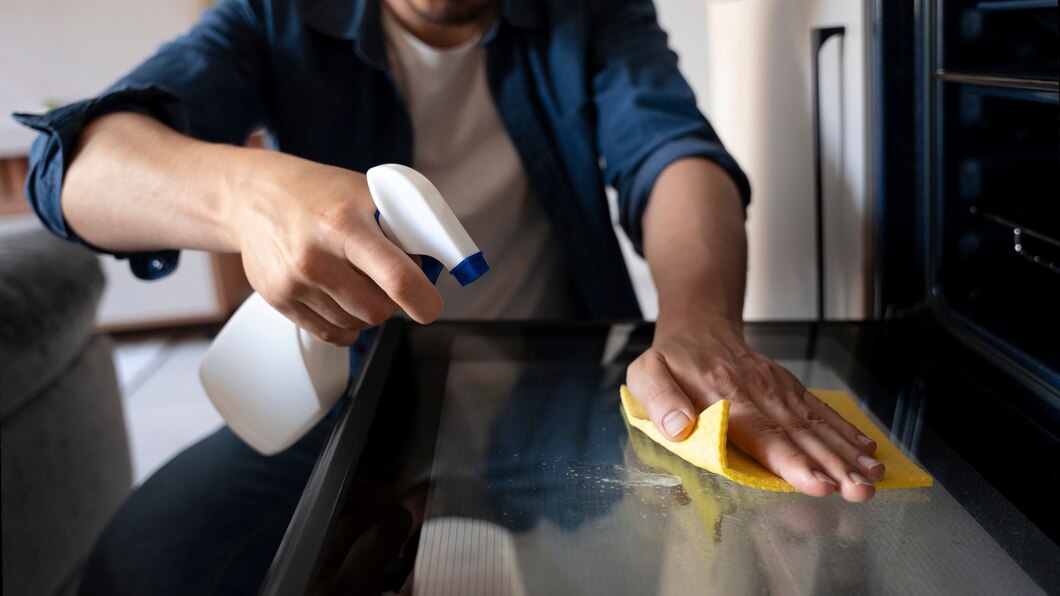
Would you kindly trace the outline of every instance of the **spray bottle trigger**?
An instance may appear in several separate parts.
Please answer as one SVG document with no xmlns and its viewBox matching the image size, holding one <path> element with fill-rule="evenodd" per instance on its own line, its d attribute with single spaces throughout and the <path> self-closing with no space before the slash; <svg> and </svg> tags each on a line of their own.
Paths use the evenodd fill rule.
<svg viewBox="0 0 1060 596">
<path fill-rule="evenodd" d="M 436 259 L 427 255 L 417 255 L 420 260 L 420 265 L 421 269 L 430 282 L 436 285 L 441 272 L 444 268 L 444 265 Z M 377 208 L 374 215 L 376 221 L 380 228 L 387 237 L 393 241 L 387 233 L 387 229 L 382 223 L 380 216 L 380 212 Z"/>
<path fill-rule="evenodd" d="M 433 257 L 426 255 L 418 255 L 421 261 L 421 269 L 432 284 L 437 284 L 438 279 L 444 267 L 442 263 Z"/>
</svg>

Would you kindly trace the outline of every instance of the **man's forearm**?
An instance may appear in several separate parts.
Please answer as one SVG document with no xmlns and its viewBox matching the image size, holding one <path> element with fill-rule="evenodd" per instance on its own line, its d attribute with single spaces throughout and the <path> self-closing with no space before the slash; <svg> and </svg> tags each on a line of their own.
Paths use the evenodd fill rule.
<svg viewBox="0 0 1060 596">
<path fill-rule="evenodd" d="M 806 389 L 794 375 L 746 344 L 740 323 L 746 270 L 746 242 L 741 205 L 735 185 L 718 166 L 696 158 L 675 162 L 659 175 L 643 220 L 645 252 L 658 287 L 660 312 L 652 347 L 630 365 L 626 380 L 630 389 L 647 410 L 655 426 L 671 440 L 684 440 L 695 427 L 696 415 L 721 400 L 729 401 L 727 440 L 798 489 L 815 497 L 838 492 L 846 501 L 861 502 L 874 496 L 874 483 L 884 477 L 885 467 L 871 455 L 876 447 L 874 442 Z"/>
<path fill-rule="evenodd" d="M 715 163 L 699 158 L 687 158 L 673 163 L 662 172 L 655 184 L 643 219 L 644 251 L 658 291 L 660 308 L 658 326 L 661 330 L 676 329 L 721 318 L 740 324 L 745 289 L 747 246 L 742 205 L 736 186 L 728 175 Z"/>
<path fill-rule="evenodd" d="M 410 258 L 383 234 L 374 216 L 375 206 L 363 174 L 281 153 L 206 143 L 186 137 L 143 115 L 120 113 L 102 117 L 86 128 L 67 173 L 62 195 L 64 218 L 77 234 L 93 245 L 119 253 L 180 248 L 240 252 L 249 282 L 266 300 L 297 325 L 325 341 L 348 346 L 354 342 L 359 331 L 382 322 L 400 308 L 421 324 L 433 321 L 442 309 L 442 297 Z"/>
<path fill-rule="evenodd" d="M 178 248 L 191 248 L 230 253 L 239 250 L 230 234 L 225 201 L 226 189 L 239 174 L 249 150 L 199 141 L 180 134 L 151 118 L 133 113 L 114 113 L 99 118 L 85 128 L 65 175 L 62 192 L 62 210 L 66 222 L 81 238 L 98 247 L 117 252 L 131 252 Z"/>
</svg>

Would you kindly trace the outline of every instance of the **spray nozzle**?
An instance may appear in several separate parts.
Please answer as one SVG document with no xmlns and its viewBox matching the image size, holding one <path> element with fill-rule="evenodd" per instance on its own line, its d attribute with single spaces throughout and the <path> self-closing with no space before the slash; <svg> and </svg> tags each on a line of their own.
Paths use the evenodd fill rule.
<svg viewBox="0 0 1060 596">
<path fill-rule="evenodd" d="M 376 218 L 386 236 L 407 253 L 421 256 L 423 272 L 435 283 L 442 268 L 447 269 L 463 287 L 470 284 L 487 272 L 489 268 L 481 252 L 469 236 L 439 192 L 428 179 L 412 168 L 396 164 L 386 164 L 371 168 L 366 174 L 369 188 L 377 208 Z"/>
</svg>

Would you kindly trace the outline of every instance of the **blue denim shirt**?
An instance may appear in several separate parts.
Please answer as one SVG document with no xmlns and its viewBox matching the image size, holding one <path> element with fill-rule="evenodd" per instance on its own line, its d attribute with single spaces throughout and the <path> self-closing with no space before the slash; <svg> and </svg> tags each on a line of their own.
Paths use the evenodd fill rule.
<svg viewBox="0 0 1060 596">
<path fill-rule="evenodd" d="M 747 179 L 697 108 L 692 91 L 678 71 L 676 55 L 669 49 L 650 0 L 502 0 L 497 21 L 482 39 L 486 52 L 488 84 L 503 122 L 564 251 L 569 271 L 585 314 L 598 318 L 630 318 L 641 316 L 613 229 L 604 190 L 607 183 L 617 190 L 619 220 L 639 252 L 641 244 L 641 219 L 656 177 L 669 163 L 686 156 L 702 156 L 717 162 L 734 178 L 746 205 L 751 191 Z M 43 132 L 33 146 L 26 195 L 46 226 L 59 236 L 83 243 L 63 220 L 59 199 L 64 170 L 82 128 L 93 118 L 111 111 L 130 110 L 150 115 L 183 133 L 206 141 L 241 144 L 253 130 L 264 126 L 275 149 L 315 161 L 363 172 L 380 163 L 411 163 L 413 137 L 409 118 L 389 72 L 377 0 L 223 0 L 186 35 L 160 48 L 157 53 L 98 97 L 63 106 L 44 115 L 15 115 L 19 121 Z M 176 267 L 178 251 L 116 255 L 129 258 L 134 274 L 147 280 L 163 276 Z"/>
</svg>

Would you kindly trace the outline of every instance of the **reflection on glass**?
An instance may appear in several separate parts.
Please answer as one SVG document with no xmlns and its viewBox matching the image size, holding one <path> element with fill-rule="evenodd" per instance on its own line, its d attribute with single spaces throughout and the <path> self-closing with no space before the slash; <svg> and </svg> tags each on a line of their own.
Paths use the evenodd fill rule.
<svg viewBox="0 0 1060 596">
<path fill-rule="evenodd" d="M 525 346 L 524 357 L 498 358 L 486 338 L 478 338 L 454 345 L 413 576 L 417 594 L 593 594 L 786 593 L 1034 593 L 1040 590 L 943 488 L 882 491 L 866 505 L 744 488 L 689 465 L 625 424 L 618 405 L 618 388 L 640 347 L 566 339 L 561 357 L 542 357 L 549 346 Z M 815 376 L 815 386 L 850 390 L 825 367 L 803 361 L 802 372 Z"/>
</svg>

